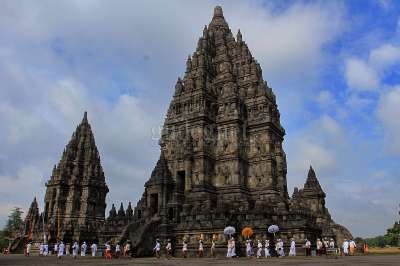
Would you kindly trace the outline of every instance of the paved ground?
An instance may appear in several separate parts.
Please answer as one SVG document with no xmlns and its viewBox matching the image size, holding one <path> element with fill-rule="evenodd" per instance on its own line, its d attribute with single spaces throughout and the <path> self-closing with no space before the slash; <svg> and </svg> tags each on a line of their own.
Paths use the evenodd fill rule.
<svg viewBox="0 0 400 266">
<path fill-rule="evenodd" d="M 12 266 L 25 265 L 40 266 L 44 265 L 48 266 L 57 265 L 75 265 L 84 266 L 107 265 L 183 265 L 194 265 L 192 266 L 201 265 L 260 265 L 297 265 L 306 266 L 310 265 L 314 266 L 319 265 L 339 265 L 343 266 L 352 265 L 374 266 L 385 265 L 400 265 L 400 255 L 381 255 L 359 256 L 339 258 L 338 259 L 330 258 L 307 258 L 303 257 L 275 259 L 248 259 L 244 258 L 236 259 L 215 259 L 205 258 L 201 259 L 193 258 L 187 259 L 175 258 L 170 260 L 162 259 L 149 258 L 109 260 L 107 261 L 101 258 L 94 258 L 88 257 L 84 258 L 78 257 L 78 259 L 74 260 L 70 257 L 65 257 L 61 260 L 57 260 L 56 257 L 41 257 L 35 256 L 29 257 L 25 257 L 21 255 L 14 255 L 4 256 L 0 255 L 0 265 L 8 265 Z"/>
</svg>

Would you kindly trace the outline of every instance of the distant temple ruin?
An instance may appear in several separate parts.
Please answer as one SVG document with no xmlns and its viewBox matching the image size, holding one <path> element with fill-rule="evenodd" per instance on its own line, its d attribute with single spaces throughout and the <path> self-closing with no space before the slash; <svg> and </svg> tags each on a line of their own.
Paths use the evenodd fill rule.
<svg viewBox="0 0 400 266">
<path fill-rule="evenodd" d="M 253 228 L 255 238 L 263 239 L 267 238 L 267 226 L 277 224 L 281 229 L 278 236 L 286 241 L 293 237 L 300 244 L 307 238 L 313 241 L 320 237 L 334 238 L 338 241 L 352 237 L 347 229 L 333 221 L 325 205 L 325 195 L 318 181 L 314 170 L 311 166 L 303 189 L 295 189 L 291 198 L 288 194 L 286 177 L 287 171 L 286 156 L 282 146 L 285 132 L 280 123 L 280 116 L 273 91 L 264 80 L 260 65 L 253 57 L 240 32 L 234 37 L 223 15 L 221 7 L 217 6 L 211 21 L 198 41 L 196 51 L 187 59 L 185 75 L 176 82 L 174 95 L 169 107 L 160 139 L 160 157 L 145 187 L 144 193 L 134 209 L 129 205 L 126 211 L 121 204 L 118 212 L 112 206 L 109 217 L 105 219 L 105 200 L 108 189 L 91 129 L 86 114 L 63 153 L 61 161 L 55 168 L 47 186 L 44 214 L 39 215 L 36 200 L 32 205 L 26 219 L 25 234 L 40 238 L 44 228 L 50 242 L 60 238 L 66 241 L 96 241 L 103 242 L 109 240 L 124 242 L 130 240 L 138 255 L 151 254 L 155 239 L 171 239 L 175 248 L 180 248 L 185 238 L 191 248 L 196 248 L 199 237 L 203 239 L 205 247 L 210 246 L 212 237 L 216 242 L 218 247 L 226 249 L 226 238 L 223 234 L 223 228 L 231 224 L 238 232 L 247 225 Z"/>
</svg>

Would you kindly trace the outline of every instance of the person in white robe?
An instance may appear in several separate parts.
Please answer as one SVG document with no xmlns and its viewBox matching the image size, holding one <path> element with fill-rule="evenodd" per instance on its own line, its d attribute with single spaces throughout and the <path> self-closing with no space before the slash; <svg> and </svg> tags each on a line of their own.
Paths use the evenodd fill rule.
<svg viewBox="0 0 400 266">
<path fill-rule="evenodd" d="M 44 246 L 42 242 L 39 247 L 39 256 L 43 256 L 44 248 Z"/>
<path fill-rule="evenodd" d="M 201 258 L 204 256 L 204 251 L 203 242 L 200 238 L 199 242 L 198 253 L 198 257 Z"/>
<path fill-rule="evenodd" d="M 291 243 L 290 247 L 289 256 L 296 256 L 296 241 L 295 243 L 294 238 L 291 238 Z"/>
<path fill-rule="evenodd" d="M 307 239 L 305 239 L 305 246 L 306 252 L 306 256 L 311 256 L 311 242 Z"/>
<path fill-rule="evenodd" d="M 251 242 L 248 238 L 248 240 L 246 240 L 246 255 L 249 259 L 252 255 L 252 251 Z"/>
<path fill-rule="evenodd" d="M 269 249 L 270 244 L 269 246 L 269 240 L 267 240 L 269 239 L 265 240 L 265 245 L 264 250 L 265 256 L 266 258 L 270 258 L 271 257 Z"/>
<path fill-rule="evenodd" d="M 95 243 L 94 242 L 91 246 L 91 251 L 92 257 L 95 257 L 97 253 L 97 244 Z"/>
<path fill-rule="evenodd" d="M 232 257 L 236 257 L 236 244 L 234 238 L 233 237 L 231 238 L 232 242 Z"/>
<path fill-rule="evenodd" d="M 48 255 L 48 244 L 46 243 L 42 246 L 44 246 L 43 249 L 43 255 L 46 256 Z"/>
<path fill-rule="evenodd" d="M 172 251 L 172 247 L 171 240 L 169 239 L 167 240 L 166 251 L 166 255 L 167 259 L 169 259 L 171 255 Z"/>
<path fill-rule="evenodd" d="M 277 254 L 278 252 L 279 257 L 283 257 L 285 256 L 284 249 L 284 244 L 282 240 L 280 239 L 278 239 L 276 246 Z"/>
<path fill-rule="evenodd" d="M 257 249 L 258 247 L 257 252 L 257 258 L 261 258 L 262 254 L 263 245 L 262 244 L 260 240 L 258 240 Z"/>
<path fill-rule="evenodd" d="M 156 244 L 154 248 L 153 249 L 156 254 L 156 257 L 159 258 L 160 258 L 160 254 L 161 246 L 159 239 L 156 239 Z"/>
<path fill-rule="evenodd" d="M 182 254 L 183 258 L 187 258 L 187 256 L 188 246 L 186 241 L 183 241 L 182 252 Z"/>
<path fill-rule="evenodd" d="M 70 255 L 70 248 L 71 248 L 69 243 L 68 242 L 65 246 L 65 255 Z"/>
<path fill-rule="evenodd" d="M 120 257 L 121 253 L 121 247 L 119 243 L 117 243 L 115 249 L 115 253 L 116 253 L 115 255 L 118 259 Z"/>
<path fill-rule="evenodd" d="M 72 247 L 72 254 L 74 259 L 76 259 L 79 249 L 79 244 L 76 242 L 75 241 Z"/>
<path fill-rule="evenodd" d="M 231 258 L 232 256 L 232 240 L 230 239 L 228 240 L 227 249 L 227 253 L 226 257 Z"/>
<path fill-rule="evenodd" d="M 212 239 L 210 251 L 210 255 L 211 257 L 215 257 L 215 251 L 216 247 L 214 239 L 213 241 Z"/>
<path fill-rule="evenodd" d="M 61 241 L 58 247 L 58 258 L 61 259 L 64 254 L 65 248 L 65 246 L 63 242 Z"/>
<path fill-rule="evenodd" d="M 26 256 L 30 256 L 30 254 L 32 246 L 31 242 L 29 242 L 26 246 Z"/>
<path fill-rule="evenodd" d="M 329 248 L 331 249 L 335 249 L 335 243 L 334 239 L 331 238 L 329 244 Z"/>
<path fill-rule="evenodd" d="M 345 239 L 342 245 L 342 247 L 344 255 L 345 255 L 347 256 L 349 252 L 349 241 L 348 243 L 347 239 Z"/>
<path fill-rule="evenodd" d="M 56 254 L 57 256 L 58 252 L 58 243 L 57 241 L 54 245 L 54 254 Z"/>
<path fill-rule="evenodd" d="M 321 256 L 322 255 L 323 243 L 318 237 L 316 244 L 316 248 L 317 250 L 316 252 L 318 256 Z"/>
<path fill-rule="evenodd" d="M 85 256 L 86 254 L 87 246 L 86 242 L 82 242 L 84 243 L 81 245 L 81 256 Z"/>
</svg>

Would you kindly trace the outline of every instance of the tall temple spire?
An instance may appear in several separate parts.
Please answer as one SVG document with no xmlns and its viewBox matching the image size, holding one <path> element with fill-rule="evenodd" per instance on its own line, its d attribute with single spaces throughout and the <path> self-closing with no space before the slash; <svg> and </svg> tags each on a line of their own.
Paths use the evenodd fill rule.
<svg viewBox="0 0 400 266">
<path fill-rule="evenodd" d="M 46 204 L 45 209 L 46 219 L 49 224 L 54 227 L 60 232 L 61 236 L 67 232 L 73 231 L 74 236 L 69 235 L 64 237 L 79 239 L 82 237 L 89 237 L 85 240 L 95 240 L 99 235 L 86 233 L 83 228 L 88 228 L 99 222 L 104 221 L 104 212 L 106 207 L 105 198 L 109 190 L 106 184 L 105 178 L 94 136 L 88 120 L 87 112 L 84 113 L 81 123 L 77 126 L 75 131 L 63 152 L 61 159 L 57 165 L 53 170 L 50 179 L 46 185 L 47 187 L 45 199 Z"/>
</svg>

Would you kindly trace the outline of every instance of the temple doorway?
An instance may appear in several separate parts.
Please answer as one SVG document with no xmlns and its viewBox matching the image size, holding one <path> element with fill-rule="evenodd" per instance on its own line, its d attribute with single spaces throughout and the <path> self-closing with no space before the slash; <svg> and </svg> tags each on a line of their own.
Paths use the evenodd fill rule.
<svg viewBox="0 0 400 266">
<path fill-rule="evenodd" d="M 177 174 L 177 190 L 180 192 L 184 192 L 185 190 L 185 171 L 178 171 Z"/>
<path fill-rule="evenodd" d="M 154 193 L 150 195 L 150 205 L 151 211 L 153 215 L 157 213 L 158 213 L 158 193 Z"/>
</svg>

